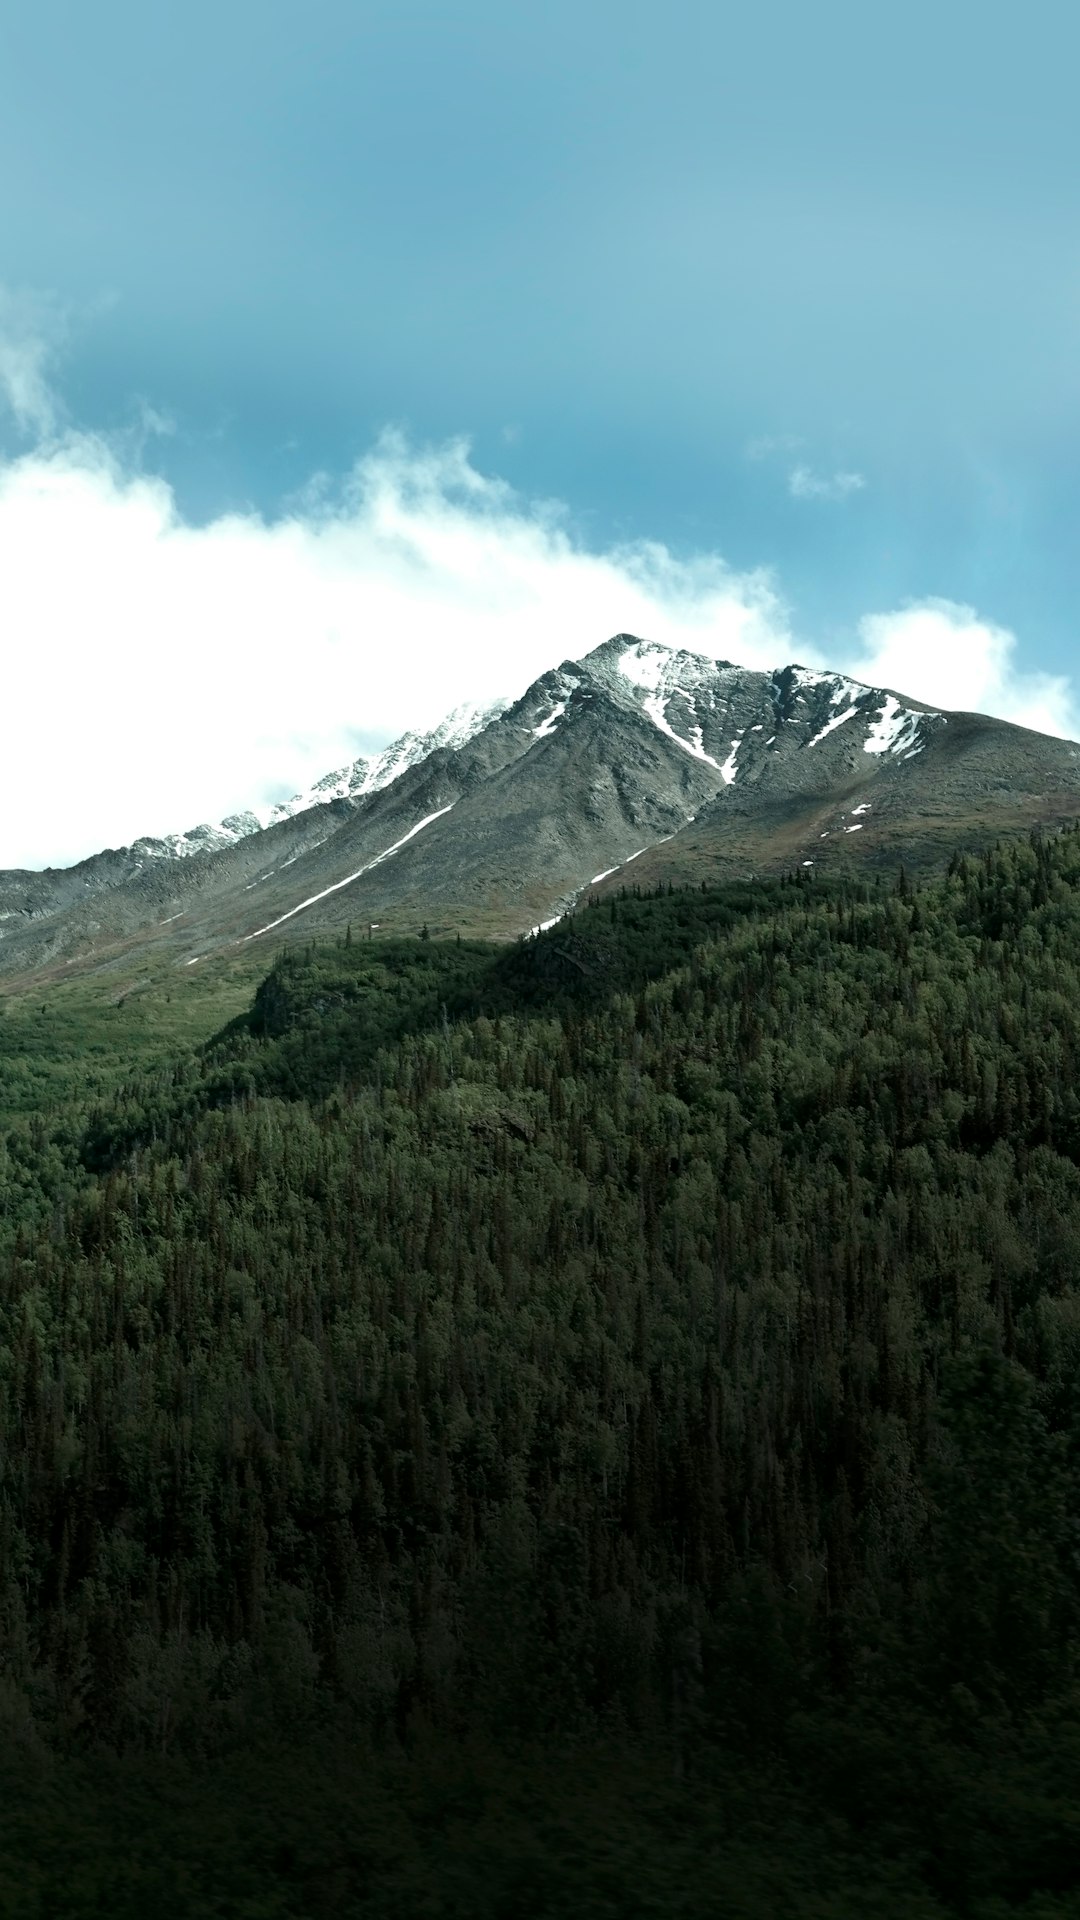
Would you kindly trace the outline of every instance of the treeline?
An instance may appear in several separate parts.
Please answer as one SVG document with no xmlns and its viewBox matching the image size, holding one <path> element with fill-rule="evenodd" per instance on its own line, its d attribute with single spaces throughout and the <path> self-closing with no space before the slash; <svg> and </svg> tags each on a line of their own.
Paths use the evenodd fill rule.
<svg viewBox="0 0 1080 1920">
<path fill-rule="evenodd" d="M 205 1777 L 235 1782 L 236 1756 L 288 1745 L 314 1756 L 295 1787 L 323 1851 L 305 1868 L 268 1850 L 259 1912 L 550 1912 L 756 1912 L 1065 1915 L 1077 1897 L 1080 1407 L 1080 832 L 959 861 L 934 887 L 785 886 L 615 899 L 503 954 L 472 944 L 358 942 L 281 956 L 250 1014 L 181 1072 L 138 1083 L 76 1135 L 38 1140 L 49 1204 L 35 1200 L 24 1160 L 0 1269 L 0 1701 L 7 1747 L 37 1759 L 50 1834 L 91 1791 L 91 1761 L 117 1782 L 173 1781 L 179 1835 Z M 534 1906 L 455 1796 L 447 1742 L 468 1753 L 476 1805 L 496 1803 L 510 1775 L 548 1811 L 551 1856 Z M 590 1765 L 661 1818 L 648 1869 L 634 1822 L 615 1815 L 600 1880 L 579 1820 Z M 396 1858 L 380 1855 L 371 1808 L 411 1806 Z M 476 1876 L 437 1896 L 448 1820 Z M 326 1785 L 351 1765 L 368 1812 L 349 1818 Z M 688 1885 L 663 1882 L 664 1831 Z M 400 1885 L 410 1848 L 418 1862 L 410 1907 Z"/>
</svg>

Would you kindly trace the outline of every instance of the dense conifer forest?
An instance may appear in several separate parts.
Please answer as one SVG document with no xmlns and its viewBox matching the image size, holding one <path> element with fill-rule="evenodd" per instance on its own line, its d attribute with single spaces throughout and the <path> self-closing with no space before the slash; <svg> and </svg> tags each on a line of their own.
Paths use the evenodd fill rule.
<svg viewBox="0 0 1080 1920">
<path fill-rule="evenodd" d="M 701 1916 L 1063 1920 L 1080 1897 L 1080 830 L 955 861 L 939 883 L 790 882 L 612 899 L 518 945 L 346 939 L 282 952 L 247 1011 L 206 1045 L 108 1074 L 52 1064 L 47 1102 L 3 1093 L 0 1155 L 0 1913 L 30 1916 Z M 4 1033 L 0 1063 L 9 1090 L 46 1084 Z"/>
</svg>

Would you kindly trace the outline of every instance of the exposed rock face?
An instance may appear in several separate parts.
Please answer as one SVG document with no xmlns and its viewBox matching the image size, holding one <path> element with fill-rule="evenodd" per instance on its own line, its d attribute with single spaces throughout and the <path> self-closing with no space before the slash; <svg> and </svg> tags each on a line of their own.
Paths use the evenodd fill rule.
<svg viewBox="0 0 1080 1920">
<path fill-rule="evenodd" d="M 0 874 L 0 968 L 9 971 L 100 957 L 114 945 L 164 947 L 181 962 L 234 942 L 277 940 L 353 923 L 412 930 L 422 923 L 509 937 L 557 917 L 585 892 L 639 881 L 714 879 L 782 869 L 905 859 L 914 866 L 1037 824 L 1051 826 L 1080 814 L 1080 747 L 973 714 L 940 713 L 894 692 L 796 666 L 761 674 L 618 635 L 583 659 L 551 669 L 512 704 L 459 712 L 432 735 L 408 735 L 385 754 L 334 773 L 263 824 L 248 814 L 166 841 L 143 841 L 59 872 Z"/>
</svg>

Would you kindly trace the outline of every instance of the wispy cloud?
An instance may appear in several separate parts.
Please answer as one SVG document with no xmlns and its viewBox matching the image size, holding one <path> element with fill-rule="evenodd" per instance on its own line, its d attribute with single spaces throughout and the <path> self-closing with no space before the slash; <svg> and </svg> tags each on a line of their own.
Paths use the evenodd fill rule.
<svg viewBox="0 0 1080 1920">
<path fill-rule="evenodd" d="M 793 498 L 806 501 L 839 502 L 864 489 L 867 483 L 864 475 L 856 471 L 839 470 L 829 474 L 821 474 L 805 464 L 798 464 L 790 470 L 788 477 L 788 489 Z"/>
<path fill-rule="evenodd" d="M 789 435 L 763 435 L 752 438 L 746 445 L 746 457 L 753 462 L 761 462 L 779 455 L 787 455 L 795 452 L 804 444 L 800 436 Z"/>
<path fill-rule="evenodd" d="M 866 487 L 866 477 L 860 472 L 849 469 L 835 469 L 829 472 L 818 470 L 805 460 L 799 460 L 787 469 L 787 488 L 792 498 L 803 501 L 840 502 Z M 746 444 L 746 459 L 756 463 L 787 461 L 806 445 L 800 436 L 792 434 L 770 434 L 755 437 Z"/>
<path fill-rule="evenodd" d="M 42 438 L 54 433 L 60 417 L 60 407 L 49 375 L 66 331 L 64 320 L 55 303 L 41 295 L 0 287 L 0 395 L 21 433 Z"/>
</svg>

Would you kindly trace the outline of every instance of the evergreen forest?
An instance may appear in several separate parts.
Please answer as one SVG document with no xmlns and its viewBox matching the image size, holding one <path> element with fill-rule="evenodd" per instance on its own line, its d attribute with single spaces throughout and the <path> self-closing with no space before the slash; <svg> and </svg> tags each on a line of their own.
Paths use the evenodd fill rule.
<svg viewBox="0 0 1080 1920">
<path fill-rule="evenodd" d="M 143 1049 L 50 1027 L 48 992 L 32 1022 L 0 1009 L 0 1913 L 8 1920 L 307 1920 L 308 1916 L 741 1920 L 1059 1920 L 1080 1913 L 1080 828 L 955 859 L 941 879 L 790 880 L 609 897 L 519 944 L 342 937 L 284 949 L 238 1015 L 196 1045 L 178 1028 Z"/>
</svg>

